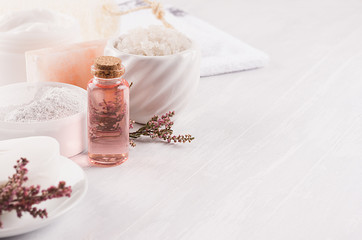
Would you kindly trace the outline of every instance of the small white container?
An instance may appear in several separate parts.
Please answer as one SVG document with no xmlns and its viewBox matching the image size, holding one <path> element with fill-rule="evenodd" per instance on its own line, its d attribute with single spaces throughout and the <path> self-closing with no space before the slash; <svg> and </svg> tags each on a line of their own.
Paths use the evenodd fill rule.
<svg viewBox="0 0 362 240">
<path fill-rule="evenodd" d="M 25 82 L 26 80 L 25 52 L 27 51 L 54 46 L 67 43 L 79 41 L 81 39 L 79 23 L 73 18 L 53 11 L 42 9 L 35 9 L 29 10 L 16 11 L 11 13 L 5 14 L 0 17 L 0 86 L 12 83 Z"/>
<path fill-rule="evenodd" d="M 74 115 L 55 120 L 36 122 L 14 122 L 0 121 L 0 140 L 5 140 L 15 138 L 19 138 L 33 136 L 47 136 L 55 138 L 60 143 L 60 153 L 65 156 L 70 157 L 82 152 L 86 149 L 86 104 L 87 94 L 85 90 L 79 87 L 68 84 L 52 82 L 39 82 L 35 83 L 18 83 L 0 87 L 0 107 L 5 107 L 11 105 L 19 105 L 27 103 L 34 99 L 37 89 L 45 86 L 56 87 L 65 87 L 71 89 L 77 93 L 79 97 L 84 99 L 84 110 Z"/>
<path fill-rule="evenodd" d="M 120 58 L 125 68 L 125 73 L 124 77 L 128 82 L 133 84 L 130 90 L 130 119 L 140 123 L 146 123 L 153 115 L 161 115 L 171 111 L 175 111 L 177 116 L 187 105 L 192 97 L 196 92 L 200 77 L 200 64 L 201 54 L 196 44 L 192 42 L 191 47 L 184 51 L 172 55 L 158 56 L 149 56 L 135 55 L 122 52 L 115 47 L 117 38 L 108 41 L 105 50 L 105 56 L 114 56 Z"/>
</svg>

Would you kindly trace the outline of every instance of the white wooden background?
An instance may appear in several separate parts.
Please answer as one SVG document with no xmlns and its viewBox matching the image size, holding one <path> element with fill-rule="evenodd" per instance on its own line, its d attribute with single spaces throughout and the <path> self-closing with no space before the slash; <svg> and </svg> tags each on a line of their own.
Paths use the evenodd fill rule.
<svg viewBox="0 0 362 240">
<path fill-rule="evenodd" d="M 198 95 L 176 124 L 178 133 L 190 132 L 197 137 L 194 143 L 183 145 L 169 145 L 160 143 L 140 142 L 131 152 L 130 160 L 121 166 L 109 169 L 89 168 L 81 157 L 76 161 L 84 165 L 90 184 L 89 192 L 82 203 L 48 227 L 13 239 L 143 239 L 161 240 L 240 239 L 297 240 L 362 239 L 362 31 L 362 0 L 230 0 L 226 1 L 208 0 L 165 0 L 209 22 L 244 41 L 268 53 L 271 59 L 270 65 L 263 69 L 206 78 L 201 79 Z"/>
</svg>

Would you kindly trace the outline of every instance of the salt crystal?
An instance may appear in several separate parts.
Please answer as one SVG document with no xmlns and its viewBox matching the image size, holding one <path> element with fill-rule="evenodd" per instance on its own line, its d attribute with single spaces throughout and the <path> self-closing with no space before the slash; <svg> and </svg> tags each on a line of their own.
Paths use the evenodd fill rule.
<svg viewBox="0 0 362 240">
<path fill-rule="evenodd" d="M 132 30 L 127 34 L 121 36 L 116 42 L 115 47 L 119 50 L 126 53 L 138 55 L 151 56 L 159 56 L 170 55 L 189 49 L 191 46 L 191 41 L 183 34 L 173 29 L 167 28 L 160 26 L 152 25 L 148 28 L 137 28 Z"/>
<path fill-rule="evenodd" d="M 106 40 L 96 40 L 92 41 L 70 44 L 59 46 L 52 48 L 48 48 L 31 51 L 26 52 L 27 81 L 29 82 L 48 81 L 72 84 L 86 89 L 88 83 L 92 77 L 90 69 L 94 59 L 95 58 L 103 55 L 104 48 L 106 44 Z"/>
<path fill-rule="evenodd" d="M 37 92 L 33 100 L 28 103 L 20 105 L 12 106 L 8 106 L 0 108 L 0 120 L 8 122 L 39 122 L 59 119 L 73 115 L 78 113 L 84 111 L 84 99 L 71 89 L 62 87 L 41 87 Z"/>
</svg>

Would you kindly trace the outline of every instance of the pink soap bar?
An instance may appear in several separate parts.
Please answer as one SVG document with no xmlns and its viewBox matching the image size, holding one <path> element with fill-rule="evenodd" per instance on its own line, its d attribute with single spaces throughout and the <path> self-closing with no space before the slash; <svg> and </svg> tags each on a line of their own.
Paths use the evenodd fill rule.
<svg viewBox="0 0 362 240">
<path fill-rule="evenodd" d="M 26 58 L 27 82 L 47 81 L 67 83 L 75 85 L 86 89 L 88 83 L 92 77 L 90 70 L 95 58 L 103 55 L 104 50 L 107 40 L 97 40 L 93 41 L 63 45 L 51 48 L 47 48 L 26 52 Z"/>
</svg>

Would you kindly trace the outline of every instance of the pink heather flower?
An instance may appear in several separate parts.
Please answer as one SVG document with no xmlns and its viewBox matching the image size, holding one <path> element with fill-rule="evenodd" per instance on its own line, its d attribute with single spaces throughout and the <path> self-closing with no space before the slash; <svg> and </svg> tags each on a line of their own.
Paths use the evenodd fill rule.
<svg viewBox="0 0 362 240">
<path fill-rule="evenodd" d="M 142 136 L 148 136 L 152 138 L 152 139 L 157 138 L 165 140 L 169 143 L 172 141 L 182 143 L 190 142 L 195 139 L 190 134 L 174 136 L 172 128 L 174 122 L 171 121 L 171 117 L 173 117 L 175 113 L 174 111 L 170 111 L 159 118 L 156 114 L 143 126 L 135 132 L 131 132 L 129 135 L 131 139 L 129 144 L 132 146 L 136 146 L 133 140 Z"/>
<path fill-rule="evenodd" d="M 129 122 L 129 129 L 133 129 L 134 128 L 133 124 L 136 122 L 131 120 Z"/>
<path fill-rule="evenodd" d="M 16 172 L 13 176 L 9 178 L 8 182 L 4 185 L 0 187 L 0 217 L 3 212 L 16 211 L 18 217 L 21 217 L 23 212 L 28 212 L 34 217 L 41 217 L 39 218 L 47 217 L 46 209 L 38 209 L 32 206 L 47 200 L 48 199 L 56 198 L 65 196 L 70 197 L 72 190 L 70 186 L 67 187 L 64 181 L 59 182 L 58 187 L 53 186 L 45 190 L 40 190 L 40 185 L 27 187 L 21 185 L 29 179 L 25 176 L 28 171 L 25 167 L 29 161 L 25 158 L 20 158 L 22 159 L 17 160 L 17 165 L 14 166 Z M 0 228 L 2 227 L 2 223 L 0 220 Z"/>
<path fill-rule="evenodd" d="M 174 136 L 172 128 L 174 122 L 171 121 L 171 117 L 175 116 L 175 111 L 170 111 L 159 118 L 156 114 L 145 124 L 139 129 L 135 132 L 131 132 L 129 135 L 131 139 L 130 140 L 130 146 L 135 146 L 136 145 L 133 139 L 138 138 L 142 136 L 148 136 L 153 139 L 156 138 L 162 139 L 170 143 L 172 140 L 175 144 L 176 142 L 183 143 L 190 142 L 195 139 L 190 134 Z M 130 128 L 133 127 L 130 123 Z"/>
</svg>

